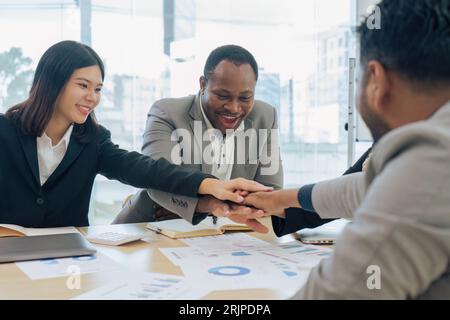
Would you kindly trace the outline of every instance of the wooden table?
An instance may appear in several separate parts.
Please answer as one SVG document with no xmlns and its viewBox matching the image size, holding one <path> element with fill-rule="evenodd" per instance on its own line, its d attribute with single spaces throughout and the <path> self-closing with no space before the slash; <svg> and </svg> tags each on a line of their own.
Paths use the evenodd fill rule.
<svg viewBox="0 0 450 320">
<path fill-rule="evenodd" d="M 79 229 L 84 234 L 94 233 L 104 231 L 116 231 L 128 233 L 139 233 L 146 232 L 147 236 L 143 240 L 120 246 L 95 245 L 99 252 L 127 268 L 139 271 L 155 272 L 176 275 L 183 275 L 181 269 L 170 262 L 157 248 L 186 246 L 181 242 L 156 233 L 145 228 L 145 223 L 140 224 L 130 224 L 99 226 L 93 226 Z M 13 263 L 6 264 L 0 264 L 0 299 L 68 299 L 108 283 L 112 276 L 110 273 L 93 273 L 81 275 L 81 289 L 69 290 L 66 285 L 67 277 L 36 280 L 31 280 Z M 248 290 L 214 291 L 203 298 L 208 299 L 277 299 L 281 298 L 281 293 L 274 290 L 263 289 Z M 291 234 L 278 239 L 271 230 L 268 234 L 248 233 L 250 235 L 272 243 L 282 243 L 294 240 Z M 263 223 L 270 227 L 270 218 L 264 218 Z"/>
</svg>

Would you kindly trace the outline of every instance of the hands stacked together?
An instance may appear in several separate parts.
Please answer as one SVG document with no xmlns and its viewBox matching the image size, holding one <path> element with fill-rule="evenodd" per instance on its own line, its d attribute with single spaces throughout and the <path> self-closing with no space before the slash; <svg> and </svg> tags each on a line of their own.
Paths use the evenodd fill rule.
<svg viewBox="0 0 450 320">
<path fill-rule="evenodd" d="M 227 217 L 235 222 L 247 225 L 257 232 L 264 233 L 268 232 L 268 228 L 256 219 L 266 216 L 275 215 L 285 217 L 284 209 L 288 207 L 299 207 L 296 190 L 283 190 L 273 191 L 273 188 L 265 186 L 257 182 L 239 178 L 228 181 L 207 178 L 201 184 L 198 193 L 206 196 L 201 197 L 197 205 L 197 212 L 210 213 L 218 217 Z"/>
</svg>

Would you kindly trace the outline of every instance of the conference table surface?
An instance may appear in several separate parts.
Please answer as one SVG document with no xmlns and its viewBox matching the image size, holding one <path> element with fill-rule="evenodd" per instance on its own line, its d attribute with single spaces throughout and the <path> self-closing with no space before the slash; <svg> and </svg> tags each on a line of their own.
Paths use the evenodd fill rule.
<svg viewBox="0 0 450 320">
<path fill-rule="evenodd" d="M 183 242 L 159 234 L 145 228 L 146 223 L 125 224 L 83 227 L 78 230 L 85 235 L 108 231 L 114 231 L 133 234 L 145 232 L 146 237 L 141 240 L 119 246 L 95 245 L 99 253 L 113 260 L 125 268 L 137 271 L 162 273 L 173 275 L 183 275 L 182 271 L 161 253 L 157 248 L 164 248 L 186 246 Z M 0 264 L 0 299 L 69 299 L 106 284 L 112 279 L 114 273 L 104 272 L 87 273 L 81 275 L 80 289 L 69 289 L 67 285 L 67 277 L 50 278 L 37 280 L 32 280 L 13 263 Z M 244 289 L 242 290 L 212 291 L 202 299 L 282 299 L 282 292 L 270 289 Z M 254 232 L 246 232 L 250 235 L 274 244 L 289 242 L 295 239 L 293 235 L 288 235 L 278 238 L 273 232 L 271 227 L 270 218 L 263 218 L 263 223 L 269 227 L 270 232 L 266 234 L 261 234 Z"/>
</svg>

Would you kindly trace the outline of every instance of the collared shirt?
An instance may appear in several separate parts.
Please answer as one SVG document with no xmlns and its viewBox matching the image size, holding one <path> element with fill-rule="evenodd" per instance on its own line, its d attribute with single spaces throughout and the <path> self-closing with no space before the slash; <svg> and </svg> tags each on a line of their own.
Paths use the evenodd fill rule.
<svg viewBox="0 0 450 320">
<path fill-rule="evenodd" d="M 235 144 L 235 138 L 236 132 L 244 130 L 244 121 L 241 122 L 239 126 L 232 134 L 228 134 L 225 136 L 221 133 L 219 129 L 214 128 L 210 121 L 206 115 L 202 103 L 200 98 L 200 107 L 203 117 L 205 121 L 211 142 L 213 161 L 211 174 L 222 180 L 230 180 L 232 172 L 234 160 Z"/>
<path fill-rule="evenodd" d="M 67 150 L 70 140 L 71 134 L 73 129 L 73 125 L 71 125 L 66 132 L 63 137 L 56 146 L 52 146 L 52 141 L 49 136 L 44 132 L 41 137 L 37 137 L 37 149 L 39 170 L 40 180 L 41 186 L 46 182 L 49 177 L 55 170 L 61 162 Z"/>
</svg>

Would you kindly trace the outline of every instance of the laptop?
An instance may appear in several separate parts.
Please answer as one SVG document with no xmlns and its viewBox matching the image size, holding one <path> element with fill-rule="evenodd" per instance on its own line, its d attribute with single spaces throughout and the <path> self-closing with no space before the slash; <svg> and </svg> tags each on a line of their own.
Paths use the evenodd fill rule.
<svg viewBox="0 0 450 320">
<path fill-rule="evenodd" d="M 339 236 L 344 228 L 350 221 L 345 219 L 338 219 L 333 221 L 312 229 L 306 228 L 296 232 L 295 237 L 305 244 L 334 244 L 336 240 Z"/>
<path fill-rule="evenodd" d="M 92 255 L 96 253 L 96 249 L 79 233 L 69 233 L 67 234 L 56 234 L 50 235 L 0 238 L 0 263 L 53 258 L 57 258 Z"/>
</svg>

